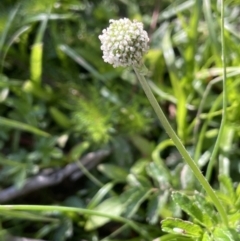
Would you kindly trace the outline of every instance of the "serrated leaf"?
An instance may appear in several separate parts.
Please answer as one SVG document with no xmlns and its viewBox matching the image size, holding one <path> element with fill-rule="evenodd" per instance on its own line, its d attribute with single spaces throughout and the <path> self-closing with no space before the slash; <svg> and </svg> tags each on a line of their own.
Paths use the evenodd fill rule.
<svg viewBox="0 0 240 241">
<path fill-rule="evenodd" d="M 98 166 L 98 170 L 101 172 L 106 176 L 114 181 L 119 182 L 126 182 L 126 180 L 128 173 L 127 171 L 120 167 L 112 164 L 102 164 Z"/>
<path fill-rule="evenodd" d="M 235 230 L 228 228 L 220 227 L 222 228 L 218 227 L 214 230 L 213 234 L 214 240 L 215 241 L 235 241 L 240 240 L 240 234 L 235 231 Z"/>
<path fill-rule="evenodd" d="M 172 234 L 165 234 L 167 235 L 163 235 L 158 239 L 156 239 L 156 241 L 160 241 L 164 240 L 165 241 L 195 241 L 197 240 L 189 237 L 183 236 Z"/>
<path fill-rule="evenodd" d="M 224 205 L 229 205 L 229 206 L 233 205 L 231 198 L 231 197 L 217 190 L 215 192 L 217 196 Z"/>
<path fill-rule="evenodd" d="M 183 210 L 201 224 L 206 227 L 212 227 L 213 225 L 211 218 L 209 217 L 207 213 L 206 213 L 197 206 L 195 202 L 186 195 L 182 193 L 178 192 L 173 192 L 172 195 L 172 197 L 175 203 L 179 205 L 181 208 Z"/>
<path fill-rule="evenodd" d="M 201 227 L 193 223 L 188 221 L 184 221 L 180 219 L 174 218 L 167 218 L 161 222 L 162 226 L 162 230 L 165 232 L 171 233 L 173 234 L 177 234 L 189 237 L 193 237 L 197 238 L 201 236 L 202 235 L 202 231 Z"/>
<path fill-rule="evenodd" d="M 199 193 L 196 192 L 194 195 L 194 197 L 196 204 L 203 212 L 207 214 L 214 224 L 216 224 L 218 223 L 218 219 L 217 214 L 212 204 L 208 202 L 207 201 L 205 197 Z"/>
</svg>

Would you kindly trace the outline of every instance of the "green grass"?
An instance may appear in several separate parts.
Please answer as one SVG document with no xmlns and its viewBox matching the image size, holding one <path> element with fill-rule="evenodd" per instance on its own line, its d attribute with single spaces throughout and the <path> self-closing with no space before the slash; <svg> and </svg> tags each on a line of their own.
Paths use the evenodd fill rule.
<svg viewBox="0 0 240 241">
<path fill-rule="evenodd" d="M 56 241 L 99 240 L 105 241 L 128 240 L 177 240 L 204 241 L 208 240 L 227 241 L 240 240 L 239 228 L 240 212 L 239 137 L 240 133 L 239 64 L 240 60 L 239 41 L 239 16 L 240 6 L 238 1 L 225 1 L 195 0 L 161 1 L 160 10 L 154 1 L 75 1 L 22 1 L 2 0 L 0 4 L 0 157 L 0 200 L 8 188 L 19 194 L 27 182 L 41 173 L 59 170 L 79 160 L 75 174 L 55 186 L 43 188 L 24 195 L 14 196 L 0 206 L 0 239 L 5 240 L 9 236 Z M 150 48 L 143 61 L 148 69 L 146 79 L 164 113 L 189 154 L 209 182 L 217 199 L 221 204 L 226 217 L 215 208 L 216 204 L 204 190 L 179 153 L 152 109 L 132 69 L 113 68 L 103 61 L 98 36 L 109 23 L 109 19 L 117 19 L 121 16 L 142 21 L 146 30 L 151 32 Z M 84 158 L 100 150 L 110 152 L 101 162 L 94 158 L 89 164 Z M 158 23 L 154 29 L 152 21 L 154 11 Z M 74 179 L 80 171 L 85 174 L 80 178 Z"/>
</svg>

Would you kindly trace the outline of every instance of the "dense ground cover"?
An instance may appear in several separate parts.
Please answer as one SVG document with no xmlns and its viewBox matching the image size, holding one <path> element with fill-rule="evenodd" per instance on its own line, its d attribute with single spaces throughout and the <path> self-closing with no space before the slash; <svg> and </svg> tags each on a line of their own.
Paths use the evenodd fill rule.
<svg viewBox="0 0 240 241">
<path fill-rule="evenodd" d="M 240 49 L 239 20 L 240 8 L 238 1 L 225 0 L 223 9 L 220 1 L 200 0 L 157 1 L 150 0 L 120 1 L 84 1 L 70 0 L 66 1 L 46 0 L 25 1 L 1 0 L 0 5 L 0 186 L 0 206 L 1 240 L 13 240 L 17 237 L 39 240 L 67 241 L 88 240 L 158 240 L 195 240 L 200 241 L 215 240 L 219 241 L 240 240 L 240 219 L 239 116 L 239 73 Z M 146 79 L 168 119 L 184 145 L 212 186 L 227 215 L 227 223 L 222 219 L 210 197 L 206 194 L 166 133 L 151 107 L 131 68 L 115 68 L 103 62 L 98 35 L 109 25 L 109 19 L 118 19 L 124 17 L 142 21 L 150 39 L 148 52 L 143 59 L 148 69 Z M 227 101 L 224 119 L 222 115 L 224 93 Z M 224 15 L 224 32 L 222 15 Z M 225 124 L 220 128 L 222 120 Z"/>
</svg>

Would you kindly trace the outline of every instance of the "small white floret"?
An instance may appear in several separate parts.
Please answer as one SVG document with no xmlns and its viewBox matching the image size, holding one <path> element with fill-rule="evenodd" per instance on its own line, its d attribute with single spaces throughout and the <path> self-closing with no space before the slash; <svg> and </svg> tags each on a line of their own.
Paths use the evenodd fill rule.
<svg viewBox="0 0 240 241">
<path fill-rule="evenodd" d="M 102 33 L 99 37 L 101 44 L 101 49 L 103 52 L 103 57 L 104 61 L 109 63 L 116 67 L 121 66 L 123 67 L 140 65 L 143 55 L 147 52 L 148 48 L 148 44 L 149 40 L 147 32 L 143 28 L 143 24 L 135 20 L 131 21 L 125 17 L 124 19 L 114 20 L 110 19 L 110 26 L 102 31 Z"/>
</svg>

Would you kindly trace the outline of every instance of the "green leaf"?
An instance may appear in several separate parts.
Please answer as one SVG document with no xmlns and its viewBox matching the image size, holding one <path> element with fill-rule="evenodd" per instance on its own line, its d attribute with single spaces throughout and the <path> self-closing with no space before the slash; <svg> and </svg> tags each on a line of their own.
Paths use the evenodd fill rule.
<svg viewBox="0 0 240 241">
<path fill-rule="evenodd" d="M 34 127 L 24 123 L 17 121 L 9 119 L 2 117 L 0 117 L 0 126 L 4 126 L 20 130 L 32 133 L 38 135 L 46 137 L 48 137 L 51 135 L 47 133 Z"/>
<path fill-rule="evenodd" d="M 47 27 L 48 17 L 50 16 L 46 15 L 46 18 L 42 20 L 38 30 L 36 36 L 34 43 L 31 50 L 30 61 L 30 65 L 31 81 L 37 85 L 40 85 L 42 76 L 42 63 L 43 49 L 43 45 L 42 41 L 44 36 L 44 33 Z M 49 8 L 48 13 L 50 13 L 50 9 L 52 8 Z"/>
<path fill-rule="evenodd" d="M 30 81 L 26 81 L 23 86 L 23 88 L 24 92 L 33 94 L 35 96 L 43 100 L 48 101 L 52 99 L 53 95 L 52 89 L 48 86 L 44 86 L 44 89 L 42 86 L 38 85 L 35 83 Z"/>
<path fill-rule="evenodd" d="M 83 208 L 85 207 L 85 203 L 84 202 L 80 197 L 76 196 L 69 196 L 66 200 L 65 198 L 63 205 L 71 207 L 76 207 Z M 78 215 L 77 214 L 72 212 L 68 212 L 67 214 L 71 214 L 68 216 L 77 217 L 78 219 Z"/>
<path fill-rule="evenodd" d="M 98 166 L 98 170 L 104 174 L 106 176 L 114 181 L 119 182 L 126 182 L 126 180 L 128 173 L 127 171 L 120 167 L 112 164 L 101 164 Z"/>
<path fill-rule="evenodd" d="M 31 55 L 31 61 L 30 59 L 31 67 L 31 79 L 34 83 L 39 84 L 41 83 L 42 67 L 42 60 L 43 44 L 41 43 L 36 43 L 32 46 Z"/>
<path fill-rule="evenodd" d="M 0 103 L 4 101 L 5 101 L 8 96 L 9 92 L 9 88 L 3 88 L 2 90 L 1 88 L 0 95 Z"/>
<path fill-rule="evenodd" d="M 216 23 L 214 20 L 211 7 L 211 2 L 207 1 L 203 1 L 203 11 L 206 21 L 208 29 L 210 40 L 213 43 L 211 44 L 212 52 L 211 56 L 213 56 L 214 57 L 216 62 L 219 62 L 219 58 L 220 58 L 219 54 L 218 54 L 220 50 L 220 45 L 218 39 L 218 33 L 215 31 L 216 27 Z"/>
<path fill-rule="evenodd" d="M 147 211 L 147 221 L 151 224 L 156 224 L 159 218 L 159 214 L 160 215 L 163 208 L 165 208 L 165 207 L 169 200 L 169 192 L 170 191 L 166 190 L 162 193 L 163 192 L 159 190 L 159 191 L 154 193 L 150 198 L 150 201 L 148 202 Z"/>
<path fill-rule="evenodd" d="M 168 218 L 166 219 L 165 219 L 161 222 L 163 231 L 166 232 L 174 234 L 178 234 L 189 237 L 193 237 L 197 238 L 201 236 L 202 235 L 202 231 L 201 227 L 193 223 L 188 221 L 184 221 L 180 219 L 174 218 Z"/>
<path fill-rule="evenodd" d="M 177 133 L 181 139 L 185 139 L 186 121 L 187 110 L 186 107 L 186 97 L 185 95 L 183 86 L 181 85 L 181 81 L 179 81 L 178 71 L 176 65 L 176 58 L 174 50 L 172 45 L 172 41 L 170 33 L 170 28 L 167 28 L 165 35 L 163 38 L 162 43 L 162 49 L 165 61 L 168 68 L 168 70 L 174 94 L 174 96 L 178 99 L 176 112 L 177 129 Z"/>
<path fill-rule="evenodd" d="M 142 154 L 143 155 L 146 157 L 150 157 L 154 148 L 155 147 L 153 143 L 149 141 L 145 138 L 139 135 L 133 135 L 129 137 L 131 138 L 131 140 L 133 143 L 138 149 Z"/>
<path fill-rule="evenodd" d="M 158 212 L 159 206 L 159 193 L 154 193 L 154 195 L 153 195 L 148 203 L 147 210 L 147 221 L 151 224 L 156 224 L 158 220 L 159 216 L 159 210 Z"/>
<path fill-rule="evenodd" d="M 75 161 L 81 157 L 84 151 L 86 151 L 89 147 L 90 144 L 87 142 L 82 142 L 77 144 L 71 149 L 70 153 L 71 159 Z"/>
<path fill-rule="evenodd" d="M 233 125 L 229 124 L 230 125 L 226 124 L 225 126 L 224 124 L 224 130 L 222 135 L 221 138 L 220 146 L 222 150 L 225 155 L 231 152 L 233 143 L 234 143 L 234 139 L 236 130 L 234 126 L 233 128 Z M 226 171 L 223 173 L 229 173 L 229 172 L 228 168 L 227 170 L 223 170 Z"/>
<path fill-rule="evenodd" d="M 221 184 L 221 188 L 222 192 L 226 194 L 226 195 L 231 198 L 230 199 L 232 202 L 233 205 L 236 200 L 236 197 L 232 182 L 230 178 L 228 176 L 224 175 L 220 175 L 219 178 L 219 180 Z"/>
<path fill-rule="evenodd" d="M 17 189 L 21 189 L 24 185 L 26 181 L 27 176 L 27 172 L 26 167 L 22 166 L 24 167 L 20 167 L 17 173 L 14 177 L 14 183 Z"/>
<path fill-rule="evenodd" d="M 119 197 L 114 197 L 110 198 L 101 203 L 100 205 L 93 209 L 96 210 L 96 211 L 108 213 L 110 210 L 111 214 L 111 215 L 118 216 L 121 214 L 124 209 L 124 207 L 122 203 L 120 201 Z M 90 216 L 85 225 L 85 229 L 88 231 L 93 230 L 99 227 L 100 227 L 110 221 L 110 219 L 105 217 L 94 216 Z"/>
<path fill-rule="evenodd" d="M 158 239 L 155 240 L 160 241 L 196 241 L 196 239 L 193 239 L 189 237 L 176 235 L 177 234 L 165 234 L 167 235 L 163 235 Z"/>
<path fill-rule="evenodd" d="M 202 241 L 212 241 L 212 240 L 208 233 L 206 232 L 205 232 L 201 240 Z"/>
<path fill-rule="evenodd" d="M 141 204 L 151 195 L 152 189 L 144 188 L 139 188 L 133 187 L 122 194 L 121 199 L 124 204 L 125 209 L 124 212 L 127 217 L 130 218 L 137 212 Z"/>
<path fill-rule="evenodd" d="M 59 45 L 59 49 L 62 51 L 71 58 L 78 64 L 84 68 L 88 71 L 95 77 L 105 82 L 106 78 L 102 75 L 92 66 L 81 56 L 74 50 L 68 46 L 61 44 L 63 45 Z"/>
<path fill-rule="evenodd" d="M 240 236 L 239 233 L 238 233 L 233 229 L 222 227 L 217 227 L 214 231 L 213 235 L 214 239 L 214 241 L 235 241 L 240 240 Z"/>
<path fill-rule="evenodd" d="M 109 191 L 113 188 L 114 184 L 115 183 L 110 182 L 106 184 L 98 190 L 98 191 L 89 203 L 87 207 L 89 209 L 95 208 L 102 200 Z"/>
<path fill-rule="evenodd" d="M 131 173 L 135 175 L 145 175 L 146 173 L 146 166 L 149 162 L 149 160 L 147 159 L 140 159 L 136 161 L 133 165 L 130 170 Z"/>
<path fill-rule="evenodd" d="M 213 226 L 212 220 L 211 219 L 205 211 L 200 209 L 192 199 L 191 199 L 186 195 L 182 193 L 178 192 L 173 192 L 172 195 L 172 197 L 175 203 L 179 205 L 181 208 L 183 210 L 189 215 L 195 219 L 201 224 L 209 228 Z"/>
<path fill-rule="evenodd" d="M 217 214 L 214 207 L 211 203 L 207 202 L 206 198 L 201 194 L 196 192 L 195 191 L 194 197 L 196 205 L 205 213 L 206 213 L 213 222 L 215 224 L 219 223 L 218 222 L 218 219 Z"/>
<path fill-rule="evenodd" d="M 229 215 L 228 216 L 229 224 L 232 225 L 230 224 L 234 225 L 234 226 L 239 224 L 240 216 L 240 212 L 237 211 L 237 213 Z M 237 210 L 239 210 L 238 208 Z"/>
<path fill-rule="evenodd" d="M 239 183 L 236 189 L 236 199 L 235 206 L 238 208 L 240 208 L 240 185 Z"/>
<path fill-rule="evenodd" d="M 157 182 L 160 186 L 162 185 L 166 186 L 170 186 L 170 182 L 171 178 L 169 174 L 165 169 L 163 166 L 160 166 L 153 162 L 151 162 L 146 168 L 147 174 Z"/>
<path fill-rule="evenodd" d="M 51 232 L 56 229 L 59 225 L 58 223 L 54 223 L 52 224 L 42 225 L 42 227 L 36 232 L 34 237 L 37 239 L 41 239 L 45 237 Z"/>
<path fill-rule="evenodd" d="M 69 118 L 62 112 L 58 109 L 52 106 L 49 110 L 51 115 L 56 123 L 61 127 L 66 128 L 66 129 L 70 127 L 71 125 L 71 123 L 70 118 Z"/>
<path fill-rule="evenodd" d="M 2 49 L 4 45 L 4 43 L 7 38 L 8 33 L 10 30 L 11 25 L 13 22 L 13 21 L 17 15 L 17 12 L 18 14 L 20 4 L 17 4 L 16 7 L 13 7 L 9 15 L 9 17 L 6 23 L 6 25 L 1 33 L 0 38 L 0 51 L 2 54 Z"/>
<path fill-rule="evenodd" d="M 215 192 L 217 196 L 224 205 L 228 206 L 232 206 L 233 204 L 231 199 L 230 196 L 227 195 L 219 191 L 215 191 Z"/>
<path fill-rule="evenodd" d="M 130 186 L 144 187 L 151 188 L 152 186 L 152 185 L 149 179 L 148 179 L 144 176 L 143 175 L 139 175 L 129 174 L 127 177 L 127 182 L 128 182 Z"/>
<path fill-rule="evenodd" d="M 240 197 L 240 183 L 239 183 L 236 189 L 236 193 L 237 197 Z"/>
<path fill-rule="evenodd" d="M 194 4 L 196 2 L 192 0 L 187 0 L 189 1 L 178 2 L 178 4 L 176 4 L 177 2 L 175 1 L 170 4 L 167 8 L 160 12 L 159 20 L 161 21 L 163 20 L 167 20 L 171 18 L 180 13 L 190 9 Z"/>
<path fill-rule="evenodd" d="M 64 218 L 61 223 L 56 230 L 54 234 L 53 241 L 64 241 L 68 238 L 72 236 L 73 230 L 73 224 L 71 219 Z"/>
</svg>

